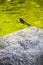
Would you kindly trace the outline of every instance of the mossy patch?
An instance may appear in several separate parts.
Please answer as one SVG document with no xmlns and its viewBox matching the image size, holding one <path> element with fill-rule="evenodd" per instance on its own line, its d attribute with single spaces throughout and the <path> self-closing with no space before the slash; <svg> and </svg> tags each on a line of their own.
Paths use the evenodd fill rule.
<svg viewBox="0 0 43 65">
<path fill-rule="evenodd" d="M 2 36 L 16 31 L 24 28 L 28 27 L 28 26 L 21 23 L 20 23 L 19 19 L 21 18 L 25 20 L 24 21 L 28 23 L 32 26 L 37 26 L 35 27 L 43 28 L 43 6 L 42 9 L 39 3 L 38 5 L 38 2 L 33 1 L 29 0 L 31 1 L 26 0 L 26 1 L 21 3 L 17 0 L 16 2 L 15 0 L 15 5 L 13 1 L 13 4 L 8 2 L 7 2 L 4 4 L 0 4 L 0 36 Z"/>
</svg>

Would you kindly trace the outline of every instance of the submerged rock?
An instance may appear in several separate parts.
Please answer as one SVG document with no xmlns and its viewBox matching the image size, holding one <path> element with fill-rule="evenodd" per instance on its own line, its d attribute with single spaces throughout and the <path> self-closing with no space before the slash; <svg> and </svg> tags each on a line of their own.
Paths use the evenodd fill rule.
<svg viewBox="0 0 43 65">
<path fill-rule="evenodd" d="M 36 27 L 32 27 L 30 28 L 26 28 L 22 30 L 16 32 L 2 37 L 0 37 L 0 65 L 43 65 L 43 29 L 35 28 Z"/>
</svg>

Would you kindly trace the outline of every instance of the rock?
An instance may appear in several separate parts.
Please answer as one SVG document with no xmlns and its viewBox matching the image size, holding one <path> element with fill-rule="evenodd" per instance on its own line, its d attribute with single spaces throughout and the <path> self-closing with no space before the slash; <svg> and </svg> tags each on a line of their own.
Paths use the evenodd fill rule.
<svg viewBox="0 0 43 65">
<path fill-rule="evenodd" d="M 43 29 L 32 27 L 30 28 L 26 28 L 24 29 L 11 34 L 3 36 L 4 37 L 0 37 L 0 65 L 43 65 Z"/>
</svg>

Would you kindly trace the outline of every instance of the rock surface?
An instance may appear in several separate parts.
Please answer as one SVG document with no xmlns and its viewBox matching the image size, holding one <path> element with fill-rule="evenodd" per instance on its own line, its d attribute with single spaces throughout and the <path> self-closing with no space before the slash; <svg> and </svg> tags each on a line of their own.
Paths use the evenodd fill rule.
<svg viewBox="0 0 43 65">
<path fill-rule="evenodd" d="M 0 37 L 0 65 L 43 65 L 43 29 L 40 29 L 33 27 L 29 28 L 27 28 L 16 32 L 2 37 Z"/>
</svg>

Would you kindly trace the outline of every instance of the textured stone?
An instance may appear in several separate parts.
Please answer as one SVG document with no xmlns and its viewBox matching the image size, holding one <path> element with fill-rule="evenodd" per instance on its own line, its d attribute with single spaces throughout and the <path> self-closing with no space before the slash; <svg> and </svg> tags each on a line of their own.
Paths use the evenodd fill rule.
<svg viewBox="0 0 43 65">
<path fill-rule="evenodd" d="M 22 30 L 16 32 L 2 37 L 0 37 L 0 65 L 43 65 L 43 29 L 32 27 L 30 28 L 26 28 Z"/>
</svg>

